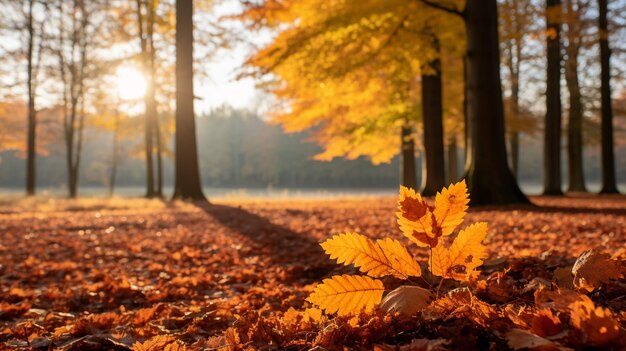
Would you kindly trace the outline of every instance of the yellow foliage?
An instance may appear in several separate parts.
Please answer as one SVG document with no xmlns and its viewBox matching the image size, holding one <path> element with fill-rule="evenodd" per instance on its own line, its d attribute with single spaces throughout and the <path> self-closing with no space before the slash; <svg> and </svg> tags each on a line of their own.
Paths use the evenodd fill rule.
<svg viewBox="0 0 626 351">
<path fill-rule="evenodd" d="M 431 207 L 412 189 L 401 186 L 398 201 L 398 223 L 402 231 L 410 240 L 423 247 L 431 247 L 430 270 L 433 275 L 465 282 L 477 274 L 476 268 L 481 265 L 487 254 L 486 247 L 482 244 L 487 232 L 487 224 L 483 222 L 471 225 L 460 232 L 449 248 L 437 242 L 442 235 L 450 235 L 463 220 L 469 201 L 465 182 L 461 181 L 442 190 L 435 198 L 435 207 Z M 336 235 L 320 244 L 326 253 L 339 263 L 356 266 L 364 273 L 374 278 L 392 275 L 397 278 L 407 280 L 411 277 L 421 277 L 421 268 L 406 248 L 399 241 L 389 238 L 374 241 L 358 233 L 350 232 Z M 343 275 L 324 280 L 306 300 L 329 313 L 338 312 L 341 316 L 370 310 L 381 302 L 384 289 L 382 282 L 365 276 L 355 276 Z M 386 297 L 382 308 L 388 311 L 397 311 L 404 315 L 411 316 L 427 306 L 431 297 L 430 291 L 419 287 L 405 286 L 395 290 Z"/>
<path fill-rule="evenodd" d="M 334 277 L 325 280 L 315 288 L 314 292 L 306 300 L 319 306 L 328 313 L 334 313 L 336 312 L 340 315 L 347 315 L 357 313 L 361 311 L 367 312 L 372 311 L 374 307 L 380 303 L 384 290 L 383 284 L 380 280 L 376 280 L 366 276 L 357 276 L 343 275 Z"/>
<path fill-rule="evenodd" d="M 316 158 L 320 160 L 330 160 L 336 157 L 356 158 L 362 156 L 369 156 L 373 163 L 389 162 L 400 150 L 399 135 L 403 124 L 415 125 L 420 118 L 419 76 L 425 63 L 439 57 L 440 53 L 432 44 L 432 35 L 438 36 L 442 44 L 441 52 L 447 52 L 447 57 L 456 57 L 457 74 L 444 77 L 446 81 L 458 83 L 444 85 L 462 93 L 461 76 L 464 23 L 421 3 L 396 0 L 326 1 L 322 0 L 290 1 L 271 0 L 256 4 L 249 3 L 240 18 L 256 29 L 266 25 L 279 30 L 274 40 L 247 60 L 246 66 L 252 69 L 252 74 L 270 79 L 263 86 L 278 98 L 279 103 L 272 113 L 272 119 L 289 131 L 313 130 L 312 138 L 325 149 Z M 462 100 L 452 98 L 463 94 L 444 93 L 446 115 L 461 121 Z M 454 7 L 462 8 L 463 1 L 454 1 Z"/>
<path fill-rule="evenodd" d="M 347 233 L 337 235 L 321 244 L 327 254 L 333 259 L 337 259 L 337 263 L 342 263 L 347 265 L 352 264 L 359 268 L 361 272 L 365 273 L 373 277 L 380 277 L 388 275 L 392 275 L 401 279 L 406 279 L 410 276 L 421 276 L 421 271 L 419 265 L 401 243 L 392 239 L 379 240 L 375 242 L 360 234 L 356 233 Z"/>
<path fill-rule="evenodd" d="M 483 222 L 479 222 L 471 225 L 459 233 L 449 249 L 443 245 L 439 245 L 431 250 L 430 267 L 432 274 L 445 278 L 450 278 L 462 281 L 468 281 L 471 276 L 478 273 L 474 270 L 482 264 L 483 260 L 487 257 L 487 249 L 482 243 L 486 236 L 487 232 L 487 223 Z"/>
<path fill-rule="evenodd" d="M 435 208 L 434 213 L 438 227 L 440 227 L 443 235 L 450 235 L 458 225 L 462 223 L 465 215 L 468 208 L 469 198 L 468 190 L 464 179 L 461 181 L 446 188 L 436 194 L 435 201 Z"/>
<path fill-rule="evenodd" d="M 400 228 L 404 235 L 419 246 L 424 247 L 430 246 L 433 247 L 437 245 L 437 238 L 434 233 L 434 228 L 435 224 L 431 207 L 422 199 L 420 194 L 409 188 L 401 186 L 398 202 L 398 210 L 396 214 Z"/>
</svg>

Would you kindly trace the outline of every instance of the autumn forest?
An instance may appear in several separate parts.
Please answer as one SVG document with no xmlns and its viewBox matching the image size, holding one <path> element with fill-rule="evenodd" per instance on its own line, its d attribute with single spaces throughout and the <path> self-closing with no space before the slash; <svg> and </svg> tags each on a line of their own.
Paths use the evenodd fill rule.
<svg viewBox="0 0 626 351">
<path fill-rule="evenodd" d="M 0 231 L 0 350 L 422 350 L 626 350 L 626 160 L 626 1 L 615 0 L 0 0 Z"/>
</svg>

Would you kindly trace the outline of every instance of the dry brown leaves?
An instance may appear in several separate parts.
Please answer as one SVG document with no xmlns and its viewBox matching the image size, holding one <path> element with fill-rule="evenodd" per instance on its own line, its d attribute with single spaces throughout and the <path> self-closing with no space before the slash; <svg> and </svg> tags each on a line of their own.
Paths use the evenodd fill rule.
<svg viewBox="0 0 626 351">
<path fill-rule="evenodd" d="M 395 227 L 395 199 L 367 199 L 332 201 L 286 201 L 194 206 L 185 204 L 116 202 L 114 206 L 92 202 L 87 206 L 67 205 L 60 201 L 51 204 L 31 206 L 41 211 L 9 207 L 0 208 L 0 348 L 19 349 L 107 350 L 292 349 L 353 349 L 412 350 L 529 348 L 534 349 L 625 349 L 626 281 L 614 272 L 618 267 L 623 274 L 626 240 L 626 197 L 547 199 L 533 199 L 548 208 L 519 208 L 470 210 L 465 223 L 488 221 L 490 230 L 486 242 L 489 257 L 479 269 L 482 273 L 465 288 L 459 282 L 447 281 L 436 296 L 436 286 L 419 283 L 435 295 L 424 313 L 409 313 L 410 317 L 376 312 L 356 317 L 323 316 L 304 301 L 316 282 L 333 275 L 357 273 L 355 268 L 334 266 L 317 244 L 335 233 L 355 230 L 372 234 L 374 240 L 389 237 L 408 243 Z M 612 248 L 616 250 L 584 254 L 572 274 L 578 256 L 592 248 Z M 391 291 L 401 285 L 390 276 L 384 283 Z M 411 249 L 424 262 L 429 251 L 415 247 Z M 426 282 L 435 283 L 437 278 L 425 276 Z"/>
</svg>

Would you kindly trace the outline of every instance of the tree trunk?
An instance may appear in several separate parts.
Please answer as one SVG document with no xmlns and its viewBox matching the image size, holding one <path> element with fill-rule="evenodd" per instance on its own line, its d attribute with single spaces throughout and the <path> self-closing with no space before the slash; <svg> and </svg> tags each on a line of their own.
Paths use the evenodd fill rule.
<svg viewBox="0 0 626 351">
<path fill-rule="evenodd" d="M 463 103 L 464 125 L 464 168 L 469 169 L 472 162 L 471 149 L 471 134 L 470 129 L 471 127 L 469 117 L 469 84 L 468 57 L 467 52 L 463 58 L 463 76 L 464 94 Z"/>
<path fill-rule="evenodd" d="M 145 108 L 144 119 L 144 149 L 146 165 L 146 197 L 150 198 L 155 196 L 153 156 L 154 152 L 153 137 L 154 133 L 153 124 L 155 109 L 153 70 L 151 57 L 152 55 L 149 51 L 148 43 L 151 39 L 151 30 L 152 9 L 153 5 L 152 2 L 145 2 L 141 0 L 136 0 L 137 20 L 141 51 L 141 59 L 142 69 L 147 81 L 147 90 L 144 96 L 144 104 Z M 147 14 L 145 19 L 142 9 L 145 7 Z M 144 23 L 147 28 L 144 30 Z"/>
<path fill-rule="evenodd" d="M 458 159 L 457 138 L 455 134 L 450 137 L 448 148 L 448 183 L 454 183 L 458 181 Z"/>
<path fill-rule="evenodd" d="M 111 198 L 114 194 L 116 179 L 117 168 L 118 158 L 118 152 L 119 144 L 118 140 L 119 128 L 119 111 L 117 107 L 115 107 L 114 115 L 113 138 L 111 167 L 111 171 L 109 181 L 109 195 Z M 118 102 L 120 100 L 118 96 Z"/>
<path fill-rule="evenodd" d="M 417 189 L 416 167 L 415 160 L 415 142 L 413 138 L 412 128 L 404 125 L 401 129 L 401 184 L 406 187 Z"/>
<path fill-rule="evenodd" d="M 193 86 L 193 9 L 191 0 L 176 0 L 176 121 L 175 164 L 175 181 L 174 198 L 205 200 L 200 181 L 195 126 Z"/>
<path fill-rule="evenodd" d="M 162 139 L 160 129 L 160 124 L 158 114 L 155 119 L 155 123 L 154 128 L 155 126 L 156 148 L 156 159 L 157 163 L 156 168 L 157 171 L 156 176 L 156 184 L 155 195 L 158 197 L 163 197 L 163 173 L 162 150 Z"/>
<path fill-rule="evenodd" d="M 468 109 L 471 137 L 471 159 L 466 175 L 471 196 L 471 205 L 528 203 L 528 199 L 521 191 L 509 168 L 506 150 L 504 116 L 499 64 L 499 54 L 497 0 L 468 1 L 465 12 L 467 28 L 469 94 L 468 99 Z"/>
<path fill-rule="evenodd" d="M 77 196 L 77 182 L 76 173 L 73 168 L 71 168 L 71 172 L 69 176 L 69 187 L 68 191 L 69 191 L 68 197 L 72 199 L 76 198 Z"/>
<path fill-rule="evenodd" d="M 512 119 L 518 121 L 520 112 L 519 103 L 519 73 L 520 67 L 521 47 L 520 43 L 516 43 L 516 54 L 517 60 L 513 61 L 512 55 L 509 61 L 511 80 L 511 100 L 512 106 L 511 111 L 513 114 Z M 518 178 L 519 156 L 519 133 L 516 129 L 510 132 L 510 143 L 511 147 L 510 151 L 511 165 L 511 170 L 514 177 Z"/>
<path fill-rule="evenodd" d="M 582 104 L 580 98 L 580 91 L 578 86 L 574 87 L 569 87 L 570 101 L 570 106 L 568 128 L 568 179 L 569 177 L 568 191 L 573 192 L 585 192 L 586 190 L 584 178 L 583 161 L 582 115 Z"/>
<path fill-rule="evenodd" d="M 83 138 L 84 132 L 85 111 L 84 100 L 84 92 L 82 78 L 81 78 L 79 92 L 79 100 L 77 100 L 77 105 L 80 101 L 80 107 L 78 119 L 78 124 L 76 132 L 77 134 L 74 157 L 73 162 L 71 167 L 72 173 L 71 175 L 70 198 L 74 198 L 77 197 L 79 178 L 80 165 L 82 153 Z M 84 77 L 84 76 L 81 72 L 81 77 Z M 80 62 L 84 62 L 84 58 L 83 60 Z"/>
<path fill-rule="evenodd" d="M 422 184 L 423 182 L 424 175 L 425 171 L 424 158 L 424 152 L 419 152 L 416 159 L 416 184 Z"/>
<path fill-rule="evenodd" d="M 421 192 L 424 196 L 433 196 L 445 186 L 445 167 L 443 133 L 443 116 L 442 93 L 441 68 L 439 59 L 435 59 L 430 64 L 429 68 L 433 70 L 434 74 L 422 75 L 422 95 L 424 138 L 424 145 L 426 161 L 426 176 L 425 183 Z M 436 38 L 433 44 L 438 48 L 439 44 Z"/>
<path fill-rule="evenodd" d="M 153 134 L 152 121 L 151 114 L 153 110 L 152 106 L 152 102 L 150 102 L 149 93 L 147 93 L 145 98 L 146 102 L 146 110 L 144 124 L 144 140 L 146 168 L 146 197 L 150 198 L 155 196 L 154 187 L 154 178 L 153 155 Z M 148 88 L 148 92 L 152 89 Z"/>
<path fill-rule="evenodd" d="M 547 42 L 547 73 L 546 110 L 544 144 L 544 195 L 562 195 L 561 182 L 561 167 L 560 163 L 561 141 L 561 113 L 560 76 L 561 65 L 560 24 L 562 13 L 561 0 L 546 0 Z"/>
<path fill-rule="evenodd" d="M 568 140 L 567 151 L 568 149 L 568 191 L 573 192 L 586 192 L 584 177 L 583 164 L 583 138 L 582 134 L 583 108 L 580 88 L 577 70 L 578 66 L 578 59 L 580 44 L 580 18 L 573 8 L 572 0 L 568 0 L 566 3 L 568 23 L 567 38 L 567 60 L 565 66 L 565 75 L 569 96 Z"/>
<path fill-rule="evenodd" d="M 27 65 L 27 79 L 28 101 L 27 146 L 27 167 L 26 192 L 29 197 L 35 194 L 35 189 L 36 175 L 35 171 L 36 149 L 36 120 L 35 99 L 33 70 L 34 70 L 33 64 L 34 38 L 33 13 L 33 6 L 34 0 L 30 0 L 27 24 L 28 34 Z"/>
<path fill-rule="evenodd" d="M 601 141 L 602 175 L 602 184 L 601 193 L 618 193 L 616 182 L 614 153 L 613 144 L 613 127 L 612 123 L 613 117 L 611 102 L 610 73 L 610 55 L 611 53 L 608 42 L 608 33 L 607 15 L 608 9 L 607 0 L 598 0 L 599 8 L 599 36 L 600 50 L 601 72 Z"/>
<path fill-rule="evenodd" d="M 84 133 L 85 119 L 85 86 L 87 59 L 87 40 L 85 30 L 89 23 L 89 17 L 85 8 L 85 2 L 78 0 L 74 0 L 73 17 L 73 22 L 78 20 L 77 14 L 80 13 L 80 18 L 79 27 L 76 27 L 74 22 L 71 45 L 72 45 L 72 54 L 77 52 L 79 57 L 78 61 L 72 56 L 70 68 L 70 121 L 68 130 L 70 131 L 69 145 L 71 149 L 69 182 L 69 197 L 74 199 L 77 195 Z"/>
<path fill-rule="evenodd" d="M 150 0 L 148 11 L 148 22 L 147 33 L 149 48 L 149 67 L 150 87 L 148 91 L 148 95 L 151 105 L 150 117 L 156 145 L 156 177 L 154 195 L 158 197 L 163 197 L 163 175 L 162 152 L 162 146 L 159 119 L 156 100 L 155 57 L 154 36 L 155 14 L 156 10 L 155 5 L 155 0 Z"/>
<path fill-rule="evenodd" d="M 73 181 L 73 173 L 74 175 L 73 168 L 73 128 L 71 129 L 67 128 L 65 133 L 66 153 L 66 162 L 67 176 L 69 197 L 76 197 L 72 195 L 72 189 L 74 188 Z"/>
<path fill-rule="evenodd" d="M 519 176 L 519 136 L 519 132 L 513 131 L 510 136 L 510 145 L 511 167 L 511 171 L 516 180 Z"/>
</svg>

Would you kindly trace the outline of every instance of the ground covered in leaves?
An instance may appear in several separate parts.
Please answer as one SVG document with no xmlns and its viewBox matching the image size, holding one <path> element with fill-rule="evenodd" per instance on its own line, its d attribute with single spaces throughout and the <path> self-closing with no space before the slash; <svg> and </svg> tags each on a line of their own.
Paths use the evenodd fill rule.
<svg viewBox="0 0 626 351">
<path fill-rule="evenodd" d="M 538 206 L 472 209 L 464 222 L 487 221 L 490 225 L 486 242 L 489 252 L 479 279 L 469 284 L 445 283 L 434 302 L 425 310 L 409 317 L 378 312 L 353 318 L 324 316 L 305 300 L 318 282 L 335 274 L 358 273 L 354 268 L 337 265 L 326 256 L 318 243 L 339 232 L 357 231 L 373 239 L 391 237 L 410 245 L 396 226 L 396 198 L 373 198 L 318 200 L 236 201 L 196 204 L 140 200 L 35 200 L 5 201 L 0 203 L 0 349 L 130 350 L 261 349 L 344 349 L 415 350 L 536 348 L 549 350 L 591 348 L 620 350 L 626 348 L 626 282 L 622 279 L 596 282 L 597 287 L 583 293 L 572 286 L 571 271 L 577 257 L 590 248 L 611 254 L 614 262 L 624 262 L 626 242 L 626 196 L 600 197 L 532 198 Z M 429 252 L 411 244 L 411 252 L 423 263 Z M 436 290 L 436 278 L 426 276 L 420 286 Z"/>
</svg>

